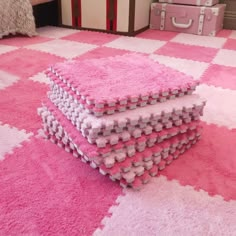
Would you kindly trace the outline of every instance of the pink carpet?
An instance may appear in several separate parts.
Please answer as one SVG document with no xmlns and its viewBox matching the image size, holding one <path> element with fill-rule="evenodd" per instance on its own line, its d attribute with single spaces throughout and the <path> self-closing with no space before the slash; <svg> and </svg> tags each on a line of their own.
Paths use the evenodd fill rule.
<svg viewBox="0 0 236 236">
<path fill-rule="evenodd" d="M 63 29 L 52 27 L 39 28 L 39 36 L 35 38 L 10 38 L 0 40 L 0 204 L 0 235 L 66 235 L 70 236 L 77 235 L 85 236 L 92 235 L 142 235 L 146 236 L 163 235 L 235 235 L 236 229 L 236 78 L 236 50 L 235 31 L 223 30 L 215 38 L 149 30 L 134 38 L 108 35 L 92 32 L 79 32 L 69 29 Z M 51 65 L 71 59 L 79 59 L 99 58 L 122 55 L 128 52 L 140 53 L 181 72 L 191 76 L 203 83 L 197 89 L 197 93 L 204 99 L 208 100 L 202 120 L 203 134 L 199 143 L 164 170 L 140 191 L 124 190 L 116 183 L 98 173 L 89 166 L 41 137 L 41 123 L 37 110 L 48 89 L 48 81 L 43 72 Z"/>
</svg>

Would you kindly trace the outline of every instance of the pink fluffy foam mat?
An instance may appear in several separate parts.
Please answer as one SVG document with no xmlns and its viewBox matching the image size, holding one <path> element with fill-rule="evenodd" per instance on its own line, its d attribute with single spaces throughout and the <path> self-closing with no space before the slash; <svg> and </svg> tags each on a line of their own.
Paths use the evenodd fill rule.
<svg viewBox="0 0 236 236">
<path fill-rule="evenodd" d="M 138 106 L 144 106 L 151 103 L 152 104 L 158 101 L 162 102 L 175 97 L 182 96 L 185 94 L 191 94 L 196 87 L 198 83 L 188 76 L 175 70 L 154 62 L 144 56 L 137 54 L 126 54 L 124 55 L 102 59 L 98 59 L 78 61 L 71 61 L 64 63 L 59 63 L 51 67 L 47 74 L 53 82 L 76 99 L 80 104 L 90 112 L 98 116 L 105 114 L 112 114 L 117 111 L 124 111 L 127 109 L 134 109 Z M 56 91 L 60 92 L 60 88 L 56 87 Z"/>
<path fill-rule="evenodd" d="M 66 127 L 69 131 L 72 137 L 84 146 L 87 153 L 87 155 L 94 155 L 94 153 L 103 157 L 107 156 L 110 152 L 114 151 L 118 152 L 127 148 L 127 153 L 134 154 L 134 146 L 139 144 L 141 145 L 138 151 L 143 151 L 146 146 L 152 146 L 156 143 L 159 143 L 168 138 L 187 131 L 195 129 L 198 123 L 199 117 L 192 117 L 191 116 L 189 120 L 182 124 L 182 122 L 176 123 L 176 127 L 171 127 L 165 128 L 165 126 L 160 123 L 157 125 L 155 125 L 155 130 L 152 132 L 146 132 L 145 133 L 146 129 L 136 132 L 135 126 L 131 129 L 124 132 L 119 136 L 115 135 L 113 131 L 108 135 L 102 138 L 105 140 L 110 140 L 109 144 L 105 142 L 100 142 L 94 143 L 94 145 L 87 140 L 76 126 L 72 123 L 49 101 L 45 101 L 43 108 L 39 109 L 39 115 L 43 118 L 44 126 L 47 130 L 48 125 L 53 127 L 53 121 L 55 117 L 62 123 L 63 127 Z M 47 113 L 49 109 L 51 115 Z M 60 130 L 58 134 L 60 134 Z"/>
<path fill-rule="evenodd" d="M 95 146 L 88 143 L 75 128 L 61 113 L 54 109 L 53 114 L 45 107 L 39 110 L 39 113 L 42 117 L 45 127 L 45 132 L 47 136 L 51 141 L 77 157 L 81 157 L 82 161 L 90 163 L 91 167 L 95 168 L 99 168 L 100 173 L 105 175 L 108 174 L 112 180 L 119 180 L 122 186 L 131 186 L 135 188 L 140 188 L 142 184 L 147 183 L 151 176 L 157 176 L 158 170 L 162 170 L 181 154 L 183 153 L 199 140 L 200 134 L 198 124 L 194 123 L 188 126 L 179 128 L 176 133 L 167 132 L 165 136 L 159 136 L 160 140 L 155 139 L 146 144 L 147 137 L 143 137 L 143 139 L 138 139 L 137 142 L 129 142 L 125 143 L 123 148 L 117 145 L 114 151 L 108 151 L 104 157 L 99 156 L 99 149 L 95 148 Z M 53 110 L 53 107 L 48 104 L 49 109 Z M 154 144 L 159 141 L 159 146 Z"/>
<path fill-rule="evenodd" d="M 236 111 L 235 107 L 236 95 L 236 82 L 234 78 L 236 55 L 235 45 L 236 31 L 223 30 L 215 38 L 169 32 L 148 30 L 133 38 L 118 36 L 112 37 L 99 33 L 52 27 L 38 28 L 39 37 L 31 38 L 8 38 L 0 40 L 0 216 L 0 235 L 30 235 L 34 236 L 49 235 L 77 236 L 138 235 L 235 235 L 236 203 L 236 150 L 235 146 L 236 134 Z M 111 174 L 102 175 L 98 170 L 86 156 L 80 157 L 74 148 L 75 141 L 63 139 L 59 135 L 61 131 L 67 131 L 62 127 L 57 130 L 53 128 L 63 126 L 60 119 L 57 127 L 50 114 L 44 127 L 47 131 L 47 135 L 56 145 L 41 135 L 42 121 L 36 110 L 41 106 L 41 102 L 46 96 L 49 81 L 43 73 L 50 65 L 70 59 L 76 60 L 112 57 L 134 52 L 140 52 L 164 65 L 192 76 L 201 83 L 196 89 L 196 93 L 207 102 L 200 123 L 202 127 L 200 140 L 163 169 L 145 169 L 151 166 L 150 156 L 145 156 L 146 163 L 137 158 L 144 167 L 134 170 L 139 173 L 152 171 L 153 176 L 157 172 L 157 177 L 149 178 L 146 173 L 143 179 L 139 175 L 137 182 L 150 181 L 138 191 L 119 187 L 120 180 L 112 181 L 108 178 Z M 70 109 L 66 110 L 67 118 L 77 122 L 84 135 L 90 128 L 87 116 L 82 124 L 76 112 Z M 147 146 L 152 144 L 158 136 L 144 136 L 143 132 L 141 139 L 132 136 L 130 141 L 139 140 L 137 147 L 143 148 L 144 140 Z M 54 100 L 61 110 L 72 98 L 65 97 L 58 99 L 59 94 L 55 86 Z M 192 126 L 192 122 L 167 129 L 172 135 L 181 127 Z M 148 119 L 140 117 L 139 128 L 143 129 Z M 177 137 L 173 136 L 158 143 L 161 145 Z M 105 133 L 99 134 L 106 138 L 108 133 L 102 129 Z M 114 158 L 114 162 L 121 164 L 120 159 Z M 125 127 L 123 120 L 117 127 Z M 124 175 L 129 181 L 133 175 Z M 100 156 L 106 159 L 107 152 Z M 108 159 L 108 168 L 113 161 Z M 175 44 L 174 54 L 171 46 Z M 63 90 L 60 95 L 67 96 Z M 135 111 L 126 108 L 126 112 Z M 157 163 L 159 156 L 154 158 Z M 107 115 L 96 118 L 102 119 Z M 155 131 L 163 135 L 162 131 Z M 186 139 L 186 132 L 182 134 Z M 196 52 L 198 47 L 201 53 Z"/>
<path fill-rule="evenodd" d="M 130 140 L 132 138 L 138 138 L 143 133 L 147 135 L 152 133 L 154 131 L 161 131 L 165 128 L 173 128 L 189 122 L 193 120 L 198 120 L 203 113 L 203 109 L 206 102 L 197 95 L 185 96 L 179 99 L 168 101 L 164 103 L 144 107 L 137 109 L 115 114 L 111 116 L 109 115 L 99 118 L 86 113 L 84 110 L 77 106 L 76 102 L 65 100 L 56 99 L 53 95 L 49 94 L 49 98 L 64 115 L 74 124 L 77 129 L 81 131 L 82 135 L 87 138 L 89 143 L 96 143 L 99 147 L 103 147 L 109 144 L 117 144 L 119 140 L 126 141 Z M 48 100 L 44 102 L 48 105 Z"/>
</svg>

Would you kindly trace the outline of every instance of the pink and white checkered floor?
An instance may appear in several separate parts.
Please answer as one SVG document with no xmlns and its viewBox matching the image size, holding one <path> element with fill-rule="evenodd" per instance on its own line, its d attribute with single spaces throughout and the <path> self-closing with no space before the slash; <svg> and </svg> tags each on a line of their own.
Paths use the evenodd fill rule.
<svg viewBox="0 0 236 236">
<path fill-rule="evenodd" d="M 46 27 L 38 29 L 39 35 L 33 38 L 16 37 L 0 39 L 0 235 L 86 235 L 148 235 L 219 235 L 234 236 L 236 231 L 236 84 L 236 31 L 223 30 L 215 37 L 209 37 L 149 30 L 133 38 L 114 35 L 52 27 Z M 196 92 L 207 101 L 202 119 L 203 133 L 200 142 L 164 170 L 140 191 L 124 189 L 107 178 L 45 139 L 40 135 L 41 123 L 37 110 L 46 94 L 49 82 L 43 72 L 51 65 L 70 59 L 100 58 L 117 55 L 122 55 L 128 52 L 138 52 L 149 56 L 153 60 L 178 70 L 201 82 Z"/>
</svg>

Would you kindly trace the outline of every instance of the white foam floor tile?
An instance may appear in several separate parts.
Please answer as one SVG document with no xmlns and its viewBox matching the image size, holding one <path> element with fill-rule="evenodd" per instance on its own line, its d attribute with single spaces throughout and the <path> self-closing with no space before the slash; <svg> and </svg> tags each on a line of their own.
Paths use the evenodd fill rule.
<svg viewBox="0 0 236 236">
<path fill-rule="evenodd" d="M 229 128 L 236 128 L 236 92 L 235 90 L 223 89 L 219 87 L 210 86 L 202 84 L 203 85 L 198 86 L 196 90 L 196 93 L 200 95 L 203 99 L 206 99 L 206 105 L 204 111 L 204 115 L 200 119 L 208 123 L 212 123 L 221 126 L 225 126 Z"/>
<path fill-rule="evenodd" d="M 213 63 L 222 65 L 227 66 L 229 66 L 236 67 L 236 51 L 232 50 L 225 49 L 221 49 L 217 54 L 213 60 Z"/>
<path fill-rule="evenodd" d="M 56 39 L 43 43 L 31 45 L 26 47 L 30 49 L 31 49 L 45 52 L 53 54 L 67 59 L 71 59 L 78 56 L 83 54 L 97 47 L 97 46 L 89 44 L 76 42 L 65 40 L 60 39 Z"/>
<path fill-rule="evenodd" d="M 4 155 L 11 152 L 16 147 L 22 143 L 22 142 L 27 140 L 32 134 L 30 133 L 26 133 L 25 130 L 18 130 L 17 128 L 8 126 L 9 125 L 1 125 L 0 123 L 0 160 L 2 160 L 4 159 Z"/>
<path fill-rule="evenodd" d="M 95 129 L 107 126 L 108 127 L 112 124 L 117 123 L 115 122 L 121 123 L 129 121 L 136 121 L 140 120 L 144 118 L 151 118 L 152 114 L 156 114 L 161 115 L 163 111 L 167 113 L 171 112 L 174 110 L 172 109 L 182 110 L 184 106 L 185 107 L 191 107 L 195 104 L 202 105 L 202 104 L 204 100 L 199 97 L 199 96 L 195 94 L 196 95 L 188 95 L 171 100 L 166 101 L 166 102 L 154 104 L 155 105 L 149 105 L 144 107 L 140 107 L 137 109 L 132 110 L 128 110 L 124 112 L 116 113 L 112 115 L 108 115 L 100 117 L 96 117 L 90 114 L 86 114 L 88 113 L 82 109 L 80 111 L 80 117 L 83 117 L 82 122 L 83 123 L 84 123 L 86 127 L 90 127 Z"/>
<path fill-rule="evenodd" d="M 236 39 L 236 30 L 233 30 L 229 37 L 229 38 Z"/>
<path fill-rule="evenodd" d="M 210 197 L 205 191 L 195 191 L 191 186 L 182 186 L 176 181 L 168 181 L 166 177 L 160 176 L 161 177 L 151 179 L 151 181 L 145 188 L 138 192 L 130 190 L 125 190 L 125 195 L 118 198 L 116 206 L 112 206 L 109 210 L 111 217 L 105 217 L 101 223 L 105 226 L 101 229 L 97 229 L 92 236 L 107 236 L 112 235 L 123 236 L 121 235 L 137 236 L 141 235 L 148 236 L 179 236 L 190 235 L 194 236 L 207 235 L 217 235 L 226 236 L 235 235 L 236 229 L 235 218 L 236 220 L 236 201 L 225 202 L 220 196 Z"/>
<path fill-rule="evenodd" d="M 212 37 L 206 36 L 201 36 L 181 33 L 179 34 L 171 40 L 173 42 L 192 45 L 198 46 L 202 46 L 214 48 L 221 48 L 224 44 L 226 42 L 227 38 Z"/>
<path fill-rule="evenodd" d="M 4 89 L 8 87 L 17 82 L 20 78 L 14 75 L 10 74 L 7 72 L 0 70 L 0 90 Z"/>
<path fill-rule="evenodd" d="M 111 42 L 104 45 L 105 46 L 113 48 L 127 50 L 143 53 L 152 53 L 164 45 L 167 42 L 157 40 L 145 39 L 130 37 L 121 37 Z"/>
<path fill-rule="evenodd" d="M 48 26 L 44 26 L 46 27 L 42 27 L 37 29 L 37 33 L 41 36 L 45 37 L 52 38 L 56 39 L 64 37 L 74 33 L 79 32 L 79 30 L 63 28 L 61 27 Z"/>
<path fill-rule="evenodd" d="M 208 67 L 209 65 L 209 63 L 201 62 L 190 60 L 177 58 L 159 55 L 151 54 L 150 57 L 151 59 L 179 71 L 184 73 L 188 75 L 193 77 L 195 80 L 199 80 Z"/>
<path fill-rule="evenodd" d="M 3 45 L 0 44 L 0 55 L 5 53 L 13 51 L 19 48 L 13 46 Z"/>
<path fill-rule="evenodd" d="M 40 72 L 42 73 L 39 73 L 29 78 L 30 80 L 41 83 L 44 83 L 48 85 L 50 84 L 50 80 L 49 79 L 44 72 Z"/>
</svg>

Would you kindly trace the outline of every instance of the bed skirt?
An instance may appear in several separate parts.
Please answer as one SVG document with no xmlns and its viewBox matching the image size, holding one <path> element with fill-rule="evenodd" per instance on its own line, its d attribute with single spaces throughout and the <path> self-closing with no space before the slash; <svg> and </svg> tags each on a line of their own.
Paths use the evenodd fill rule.
<svg viewBox="0 0 236 236">
<path fill-rule="evenodd" d="M 58 1 L 56 0 L 52 1 L 42 3 L 42 0 L 40 4 L 33 5 L 33 15 L 34 13 L 36 27 L 42 27 L 47 25 L 58 26 Z M 38 0 L 37 2 L 39 2 Z M 36 3 L 35 1 L 34 3 Z"/>
</svg>

